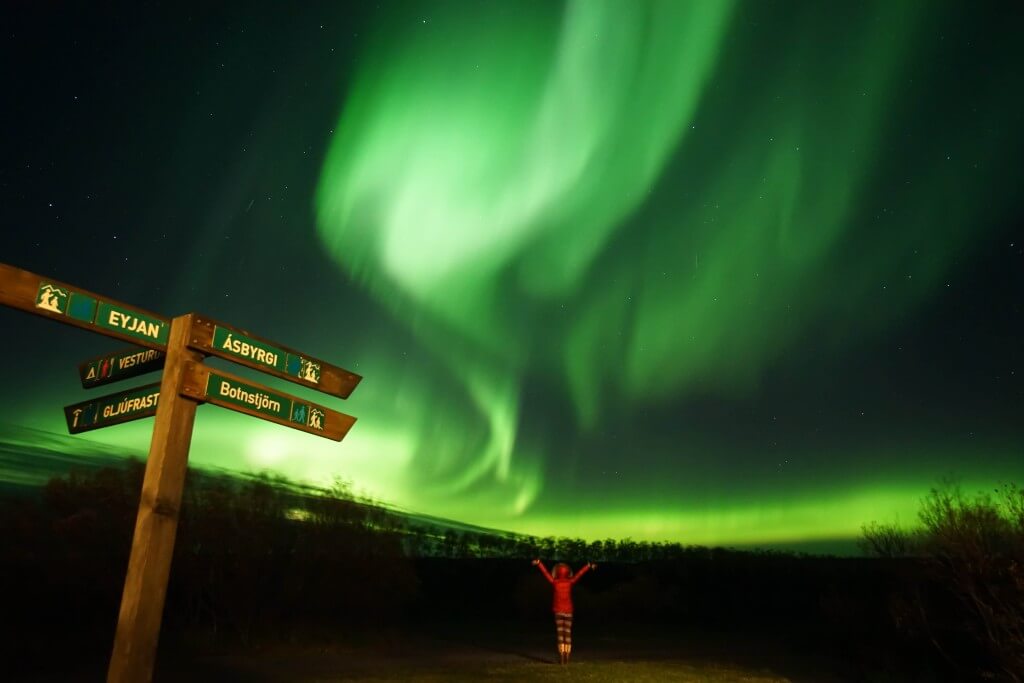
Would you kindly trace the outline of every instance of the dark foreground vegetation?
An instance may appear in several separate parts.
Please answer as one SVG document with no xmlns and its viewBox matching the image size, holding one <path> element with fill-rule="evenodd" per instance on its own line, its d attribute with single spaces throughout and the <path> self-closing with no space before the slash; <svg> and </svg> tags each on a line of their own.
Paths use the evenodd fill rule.
<svg viewBox="0 0 1024 683">
<path fill-rule="evenodd" d="M 1024 681 L 1024 489 L 1009 484 L 991 494 L 965 495 L 956 484 L 947 484 L 932 491 L 922 503 L 919 515 L 920 526 L 911 532 L 894 525 L 871 523 L 863 527 L 863 545 L 868 554 L 903 568 L 889 602 L 890 617 L 904 635 L 928 642 L 946 665 L 961 676 L 1014 681 Z"/>
<path fill-rule="evenodd" d="M 842 680 L 1021 680 L 1024 675 L 1024 492 L 1010 487 L 999 497 L 966 498 L 952 488 L 934 492 L 922 505 L 922 529 L 912 534 L 874 523 L 865 527 L 866 558 L 837 558 L 614 541 L 591 543 L 568 539 L 543 539 L 461 530 L 405 517 L 353 497 L 345 486 L 321 492 L 266 478 L 242 479 L 191 471 L 186 488 L 161 638 L 160 663 L 210 652 L 243 652 L 276 643 L 331 643 L 340 635 L 442 634 L 515 647 L 521 633 L 550 637 L 550 589 L 527 560 L 537 558 L 600 562 L 600 569 L 576 586 L 577 638 L 592 643 L 628 642 L 639 658 L 645 642 L 686 659 L 700 643 L 739 663 L 759 649 L 774 650 L 774 669 L 800 680 L 794 658 L 820 659 L 831 678 Z M 110 649 L 142 476 L 141 463 L 52 479 L 37 497 L 0 500 L 0 564 L 5 596 L 1 614 L 4 673 L 63 672 L 100 680 Z M 805 680 L 825 680 L 822 669 Z"/>
</svg>

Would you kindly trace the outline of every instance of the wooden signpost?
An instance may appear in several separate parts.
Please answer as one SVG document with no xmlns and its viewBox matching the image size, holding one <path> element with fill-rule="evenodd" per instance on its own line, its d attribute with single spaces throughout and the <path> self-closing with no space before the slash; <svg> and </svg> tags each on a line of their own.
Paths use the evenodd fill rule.
<svg viewBox="0 0 1024 683">
<path fill-rule="evenodd" d="M 197 402 L 179 396 L 177 392 L 186 361 L 201 361 L 201 355 L 187 349 L 184 344 L 188 331 L 188 315 L 171 321 L 166 360 L 160 386 L 161 400 L 158 404 L 144 477 L 107 679 L 108 683 L 150 682 L 152 675 L 176 532 Z"/>
<path fill-rule="evenodd" d="M 362 379 L 359 375 L 225 324 L 192 314 L 169 319 L 51 279 L 0 263 L 0 304 L 142 346 L 88 360 L 78 368 L 83 387 L 92 388 L 163 368 L 162 381 L 64 407 L 69 432 L 78 433 L 155 415 L 155 419 L 107 681 L 111 683 L 132 683 L 151 680 L 176 531 L 196 407 L 206 402 L 340 442 L 355 422 L 354 417 L 203 365 L 206 355 L 214 355 L 340 398 L 347 398 Z"/>
</svg>

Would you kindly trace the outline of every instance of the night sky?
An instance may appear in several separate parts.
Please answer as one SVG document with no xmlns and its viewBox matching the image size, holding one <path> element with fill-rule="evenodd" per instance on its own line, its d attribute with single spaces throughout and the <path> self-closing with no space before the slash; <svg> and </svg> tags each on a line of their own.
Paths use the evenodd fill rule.
<svg viewBox="0 0 1024 683">
<path fill-rule="evenodd" d="M 262 376 L 259 380 L 359 417 L 341 445 L 208 405 L 199 409 L 190 462 L 323 484 L 346 479 L 354 489 L 402 509 L 526 533 L 795 548 L 848 542 L 870 520 L 913 523 L 920 498 L 944 477 L 973 491 L 1024 480 L 1024 51 L 1018 38 L 1024 10 L 1020 2 L 501 2 L 490 0 L 434 3 L 200 3 L 126 3 L 116 8 L 22 2 L 3 10 L 3 153 L 0 162 L 0 260 L 170 316 L 195 310 L 356 371 L 365 379 L 348 401 L 338 401 Z M 61 406 L 87 399 L 74 371 L 80 361 L 125 344 L 2 309 L 4 379 L 0 388 L 0 440 L 66 435 Z M 55 441 L 72 453 L 146 452 L 151 419 Z M 155 381 L 155 375 L 127 381 L 119 389 Z"/>
</svg>

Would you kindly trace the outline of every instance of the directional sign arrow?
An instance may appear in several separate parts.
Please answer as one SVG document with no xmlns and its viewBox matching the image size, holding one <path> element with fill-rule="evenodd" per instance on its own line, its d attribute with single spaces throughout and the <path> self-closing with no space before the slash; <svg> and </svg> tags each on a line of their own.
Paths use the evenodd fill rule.
<svg viewBox="0 0 1024 683">
<path fill-rule="evenodd" d="M 5 305 L 109 336 L 159 350 L 166 348 L 170 323 L 169 319 L 129 305 L 118 302 L 70 285 L 0 263 L 0 304 Z"/>
<path fill-rule="evenodd" d="M 160 395 L 160 382 L 108 395 L 65 407 L 64 411 L 69 433 L 74 434 L 110 426 L 155 415 Z"/>
<path fill-rule="evenodd" d="M 195 362 L 188 362 L 185 367 L 180 391 L 182 395 L 196 400 L 203 401 L 333 440 L 341 441 L 355 422 L 356 418 L 249 381 Z"/>
<path fill-rule="evenodd" d="M 90 359 L 79 365 L 79 374 L 83 388 L 90 389 L 162 369 L 165 362 L 165 354 L 159 350 L 136 347 L 131 348 Z"/>
<path fill-rule="evenodd" d="M 187 343 L 190 347 L 203 353 L 217 356 L 319 391 L 341 398 L 347 398 L 362 378 L 357 374 L 294 350 L 255 336 L 245 330 L 227 325 L 195 314 Z"/>
</svg>

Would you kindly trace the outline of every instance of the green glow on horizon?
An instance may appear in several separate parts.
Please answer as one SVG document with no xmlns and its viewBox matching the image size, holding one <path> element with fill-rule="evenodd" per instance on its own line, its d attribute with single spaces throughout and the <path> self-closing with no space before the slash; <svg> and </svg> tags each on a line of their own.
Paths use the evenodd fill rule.
<svg viewBox="0 0 1024 683">
<path fill-rule="evenodd" d="M 213 406 L 199 407 L 189 460 L 193 465 L 247 472 L 270 472 L 300 482 L 329 487 L 340 471 L 357 493 L 403 509 L 494 528 L 541 536 L 578 537 L 591 541 L 609 538 L 678 542 L 694 545 L 773 545 L 858 538 L 861 525 L 869 521 L 894 522 L 914 526 L 920 501 L 942 476 L 963 474 L 959 482 L 965 492 L 982 491 L 1010 481 L 1024 481 L 1024 468 L 1017 445 L 999 440 L 919 443 L 860 452 L 830 451 L 828 467 L 796 479 L 773 479 L 771 475 L 749 478 L 669 476 L 657 468 L 630 480 L 630 486 L 579 491 L 570 501 L 550 500 L 530 487 L 542 479 L 538 470 L 527 481 L 513 476 L 475 484 L 457 479 L 461 463 L 439 458 L 428 473 L 419 434 L 427 432 L 429 419 L 417 408 L 431 390 L 427 383 L 405 396 L 406 386 L 396 401 L 386 383 L 366 383 L 362 406 L 371 414 L 385 412 L 417 429 L 395 430 L 385 421 L 362 420 L 339 449 L 337 444 Z M 106 446 L 144 456 L 150 438 L 152 419 L 145 419 L 62 440 L 70 455 L 78 455 L 79 444 L 95 445 L 84 452 L 102 452 Z M 24 415 L 26 425 L 56 433 L 62 432 L 62 416 L 50 405 L 42 412 Z M 458 412 L 440 416 L 439 423 L 450 424 L 462 418 Z M 787 453 L 778 456 L 809 461 L 806 453 Z M 728 462 L 730 453 L 722 449 L 714 457 Z M 53 400 L 41 399 L 30 403 L 47 406 Z M 0 428 L 0 442 L 12 442 Z M 960 470 L 964 462 L 973 463 L 969 471 Z M 524 490 L 531 504 L 523 505 Z"/>
<path fill-rule="evenodd" d="M 908 528 L 916 527 L 919 504 L 929 487 L 882 487 L 810 494 L 793 500 L 730 502 L 715 508 L 650 510 L 591 510 L 584 514 L 558 514 L 550 517 L 532 516 L 521 521 L 519 531 L 542 537 L 553 535 L 583 538 L 590 541 L 608 538 L 619 539 L 631 538 L 638 541 L 679 542 L 688 545 L 713 546 L 769 545 L 815 541 L 855 540 L 860 537 L 863 521 L 895 522 Z"/>
<path fill-rule="evenodd" d="M 492 528 L 539 536 L 574 537 L 592 541 L 606 538 L 678 542 L 688 545 L 758 546 L 858 539 L 862 523 L 873 521 L 897 523 L 908 528 L 916 526 L 919 504 L 950 463 L 963 462 L 971 451 L 962 445 L 922 448 L 920 453 L 902 454 L 912 465 L 897 473 L 855 477 L 853 471 L 864 456 L 846 453 L 839 459 L 850 464 L 845 478 L 856 483 L 823 483 L 812 479 L 783 491 L 738 486 L 715 494 L 700 485 L 679 489 L 652 475 L 641 488 L 613 498 L 600 492 L 574 501 L 572 505 L 522 510 L 514 505 L 513 486 L 503 493 L 489 487 L 474 496 L 471 492 L 438 500 L 436 492 L 423 489 L 420 477 L 410 468 L 414 445 L 405 441 L 408 437 L 380 432 L 352 432 L 343 456 L 334 442 L 318 439 L 212 406 L 200 408 L 193 443 L 192 465 L 248 472 L 271 472 L 293 480 L 329 487 L 341 459 L 355 491 L 390 505 L 401 500 L 400 508 Z M 143 455 L 153 421 L 142 420 L 76 437 L 68 442 L 111 446 Z M 1008 468 L 988 463 L 957 483 L 967 492 L 987 491 L 997 484 L 1024 477 L 1024 467 L 1020 463 Z M 992 444 L 979 448 L 977 453 L 996 454 L 1001 462 L 1013 462 L 1014 448 Z M 242 443 L 228 443 L 244 433 Z"/>
</svg>

